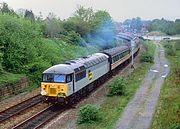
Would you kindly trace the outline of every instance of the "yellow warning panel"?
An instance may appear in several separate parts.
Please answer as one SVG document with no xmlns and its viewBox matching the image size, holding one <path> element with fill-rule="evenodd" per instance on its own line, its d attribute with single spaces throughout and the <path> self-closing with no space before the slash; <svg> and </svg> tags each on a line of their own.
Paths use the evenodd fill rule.
<svg viewBox="0 0 180 129">
<path fill-rule="evenodd" d="M 88 79 L 91 80 L 92 80 L 92 73 L 90 69 L 88 72 Z"/>
</svg>

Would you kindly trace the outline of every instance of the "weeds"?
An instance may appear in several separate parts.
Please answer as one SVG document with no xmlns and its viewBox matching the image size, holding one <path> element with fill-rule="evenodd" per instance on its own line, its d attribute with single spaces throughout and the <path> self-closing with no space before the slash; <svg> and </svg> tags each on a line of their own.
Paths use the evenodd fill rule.
<svg viewBox="0 0 180 129">
<path fill-rule="evenodd" d="M 146 51 L 144 51 L 140 57 L 140 61 L 142 62 L 146 62 L 153 63 L 154 57 L 154 53 L 155 45 L 153 45 L 151 41 L 147 41 L 145 42 L 144 43 L 144 44 Z"/>
<path fill-rule="evenodd" d="M 174 44 L 179 44 L 180 46 L 180 42 L 179 41 L 175 41 L 175 42 L 172 41 L 168 43 L 166 42 L 163 43 L 166 50 L 167 49 L 174 49 L 174 51 L 177 56 L 172 56 L 167 53 L 169 51 L 164 51 L 166 52 L 166 56 L 168 59 L 170 63 L 171 69 L 169 76 L 166 78 L 164 82 L 161 90 L 158 104 L 156 108 L 151 126 L 152 129 L 179 129 L 180 127 L 180 118 L 179 120 L 180 112 L 180 94 L 179 96 L 180 90 L 180 67 L 179 69 L 180 64 L 180 60 L 179 55 L 180 57 L 180 51 L 175 49 L 175 47 L 178 46 Z"/>
<path fill-rule="evenodd" d="M 114 78 L 113 79 L 108 85 L 109 89 L 109 93 L 108 96 L 121 95 L 125 95 L 127 82 L 124 78 L 117 76 Z"/>
</svg>

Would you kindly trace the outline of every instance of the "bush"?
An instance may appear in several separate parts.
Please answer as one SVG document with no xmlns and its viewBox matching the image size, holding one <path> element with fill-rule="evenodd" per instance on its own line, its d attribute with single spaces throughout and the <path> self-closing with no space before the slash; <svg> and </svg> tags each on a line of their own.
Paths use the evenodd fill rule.
<svg viewBox="0 0 180 129">
<path fill-rule="evenodd" d="M 78 115 L 77 123 L 80 124 L 87 123 L 91 123 L 99 121 L 102 119 L 102 113 L 97 107 L 93 105 L 88 104 L 80 108 Z"/>
<path fill-rule="evenodd" d="M 141 62 L 146 62 L 153 63 L 154 58 L 153 55 L 147 52 L 144 52 L 141 56 L 140 58 Z"/>
<path fill-rule="evenodd" d="M 167 55 L 171 56 L 175 56 L 176 54 L 173 48 L 166 48 L 166 51 Z"/>
<path fill-rule="evenodd" d="M 170 44 L 165 44 L 164 47 L 168 49 L 172 49 L 174 47 Z"/>
<path fill-rule="evenodd" d="M 125 79 L 121 77 L 118 77 L 118 76 L 114 78 L 113 79 L 108 85 L 109 89 L 109 95 L 108 93 L 109 96 L 120 95 L 124 95 L 126 91 L 126 87 L 127 83 Z"/>
<path fill-rule="evenodd" d="M 167 55 L 169 55 L 169 56 L 175 56 L 176 55 L 172 44 L 166 43 L 166 44 L 164 44 L 165 50 Z M 175 46 L 174 47 L 175 47 Z M 176 48 L 175 48 L 176 49 Z"/>
<path fill-rule="evenodd" d="M 3 69 L 2 68 L 2 53 L 0 51 L 0 73 L 1 73 Z"/>
<path fill-rule="evenodd" d="M 180 40 L 178 43 L 177 41 L 174 45 L 175 50 L 180 50 Z"/>
</svg>

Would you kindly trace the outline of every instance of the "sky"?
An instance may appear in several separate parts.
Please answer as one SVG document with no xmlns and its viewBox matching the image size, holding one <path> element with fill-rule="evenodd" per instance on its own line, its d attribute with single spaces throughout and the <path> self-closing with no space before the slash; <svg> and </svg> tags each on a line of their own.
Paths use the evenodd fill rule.
<svg viewBox="0 0 180 129">
<path fill-rule="evenodd" d="M 94 11 L 102 10 L 106 10 L 112 16 L 113 20 L 118 21 L 123 21 L 126 19 L 130 19 L 136 17 L 141 17 L 141 19 L 146 20 L 159 19 L 164 18 L 168 20 L 171 20 L 180 19 L 180 0 L 0 0 L 0 3 L 5 2 L 12 8 L 15 10 L 23 8 L 23 9 L 27 9 L 31 10 L 36 14 L 34 15 L 39 15 L 40 11 L 44 17 L 48 15 L 49 12 L 52 12 L 61 19 L 65 19 L 73 15 L 79 4 L 87 8 L 92 7 Z"/>
</svg>

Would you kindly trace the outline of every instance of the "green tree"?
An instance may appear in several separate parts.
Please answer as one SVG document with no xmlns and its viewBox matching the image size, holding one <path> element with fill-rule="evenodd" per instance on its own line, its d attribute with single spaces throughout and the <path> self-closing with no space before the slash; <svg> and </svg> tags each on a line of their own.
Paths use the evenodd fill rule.
<svg viewBox="0 0 180 129">
<path fill-rule="evenodd" d="M 82 20 L 81 18 L 77 17 L 72 17 L 68 19 L 68 23 L 69 23 L 74 26 L 71 27 L 74 27 L 74 31 L 80 34 L 81 36 L 82 37 L 83 37 L 88 34 L 90 33 L 91 28 L 90 23 Z"/>
<path fill-rule="evenodd" d="M 170 21 L 166 20 L 163 18 L 161 19 L 155 19 L 152 21 L 151 22 L 149 25 L 149 31 L 160 31 L 165 33 L 169 35 L 180 34 L 180 20 L 178 19 L 175 20 L 175 23 L 174 21 Z"/>
<path fill-rule="evenodd" d="M 0 43 L 4 46 L 3 51 L 3 65 L 7 71 L 15 72 L 19 73 L 23 71 L 25 71 L 24 65 L 28 64 L 29 62 L 33 62 L 36 58 L 38 55 L 38 53 L 36 49 L 36 45 L 40 42 L 39 36 L 40 38 L 40 33 L 38 30 L 38 26 L 37 26 L 33 24 L 28 20 L 24 20 L 12 17 L 7 15 L 2 15 L 4 16 L 0 16 L 1 21 L 0 22 L 1 28 L 0 33 Z"/>
<path fill-rule="evenodd" d="M 78 8 L 75 12 L 74 17 L 76 17 L 82 20 L 83 21 L 88 22 L 92 21 L 93 17 L 94 17 L 94 13 L 92 9 L 93 8 L 87 8 L 87 9 L 82 6 L 78 6 Z"/>
<path fill-rule="evenodd" d="M 110 15 L 107 11 L 97 11 L 94 16 L 92 24 L 93 30 L 97 31 L 101 31 L 101 26 L 102 28 L 103 24 L 106 25 L 107 23 L 107 25 L 112 23 L 112 19 Z"/>
<path fill-rule="evenodd" d="M 87 42 L 92 43 L 92 44 L 97 46 L 103 49 L 106 49 L 116 46 L 116 43 L 114 38 L 115 34 L 115 27 L 112 21 L 112 19 L 109 13 L 105 11 L 97 11 L 95 14 L 93 19 L 91 23 L 91 28 L 92 28 L 91 32 L 87 37 Z"/>
<path fill-rule="evenodd" d="M 94 17 L 94 13 L 92 9 L 93 8 L 85 8 L 82 6 L 78 6 L 77 10 L 75 11 L 74 16 L 69 18 L 68 21 L 69 21 L 75 25 L 76 26 L 74 31 L 80 34 L 81 36 L 82 37 L 83 37 L 90 33 L 91 29 L 92 31 L 91 23 Z"/>
<path fill-rule="evenodd" d="M 175 22 L 175 26 L 174 24 L 175 29 L 175 33 L 178 34 L 180 34 L 180 19 L 176 19 Z"/>
<path fill-rule="evenodd" d="M 26 10 L 24 16 L 26 18 L 33 22 L 35 21 L 35 17 L 33 12 L 31 11 L 33 10 Z"/>
<path fill-rule="evenodd" d="M 63 31 L 65 31 L 63 27 L 63 23 L 59 20 L 55 19 L 52 19 L 46 18 L 45 23 L 43 29 L 43 33 L 45 37 L 53 38 L 57 38 L 61 36 L 59 35 L 65 32 Z"/>
<path fill-rule="evenodd" d="M 9 4 L 2 2 L 4 3 L 0 3 L 2 6 L 0 8 L 0 12 L 5 13 L 11 14 L 12 15 L 16 15 L 16 14 L 13 9 L 10 9 L 8 5 Z"/>
<path fill-rule="evenodd" d="M 75 32 L 76 31 L 70 31 L 66 33 L 68 34 L 66 35 L 61 35 L 61 37 L 63 40 L 64 41 L 67 43 L 74 45 L 85 46 L 85 41 L 81 38 L 80 34 Z"/>
<path fill-rule="evenodd" d="M 142 19 L 138 17 L 136 18 L 128 19 L 123 22 L 123 24 L 127 26 L 128 27 L 130 28 L 128 29 L 133 29 L 135 31 L 136 30 L 137 31 L 141 31 L 143 23 L 141 20 Z"/>
<path fill-rule="evenodd" d="M 3 55 L 1 51 L 0 49 L 0 73 L 3 71 L 2 64 L 2 59 Z M 2 46 L 0 46 L 0 48 L 1 50 Z"/>
</svg>

